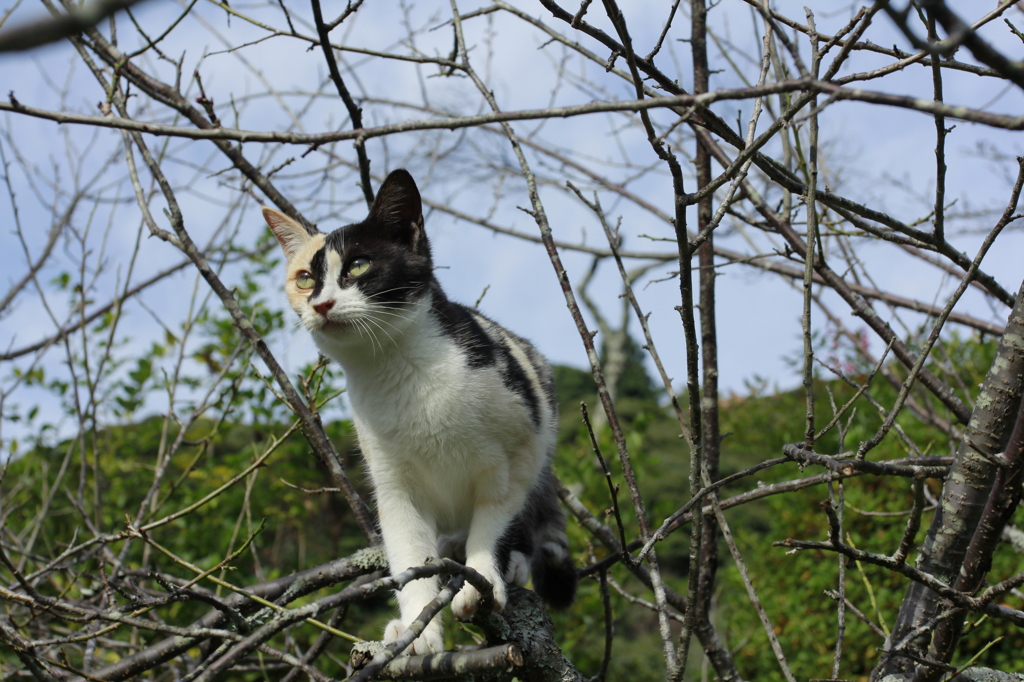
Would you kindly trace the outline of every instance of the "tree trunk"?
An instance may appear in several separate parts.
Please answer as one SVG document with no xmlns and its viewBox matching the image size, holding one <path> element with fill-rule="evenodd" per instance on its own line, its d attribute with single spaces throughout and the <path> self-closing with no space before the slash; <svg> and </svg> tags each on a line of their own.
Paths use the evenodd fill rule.
<svg viewBox="0 0 1024 682">
<path fill-rule="evenodd" d="M 1015 424 L 1024 385 L 1024 285 L 1018 293 L 995 358 L 983 385 L 955 458 L 951 471 L 944 484 L 941 501 L 920 551 L 917 567 L 952 586 L 959 574 L 969 546 L 994 485 L 999 467 L 990 457 L 1003 453 Z M 917 658 L 927 657 L 932 630 L 917 635 L 905 644 L 900 645 L 914 629 L 922 626 L 937 615 L 943 601 L 936 593 L 915 582 L 908 589 L 892 632 L 886 643 L 886 651 L 891 652 L 898 648 Z M 917 666 L 911 658 L 889 653 L 882 656 L 872 678 L 913 672 Z"/>
</svg>

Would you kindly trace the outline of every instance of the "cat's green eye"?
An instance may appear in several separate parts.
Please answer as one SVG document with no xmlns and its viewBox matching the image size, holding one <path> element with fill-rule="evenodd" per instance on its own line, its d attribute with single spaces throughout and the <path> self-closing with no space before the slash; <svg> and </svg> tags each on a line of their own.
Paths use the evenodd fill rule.
<svg viewBox="0 0 1024 682">
<path fill-rule="evenodd" d="M 311 289 L 315 286 L 315 281 L 311 273 L 307 271 L 300 271 L 297 275 L 295 280 L 297 287 L 301 290 L 306 290 Z"/>
<path fill-rule="evenodd" d="M 370 261 L 366 259 L 361 258 L 353 260 L 348 270 L 348 276 L 353 277 L 358 277 L 364 274 L 370 268 Z"/>
</svg>

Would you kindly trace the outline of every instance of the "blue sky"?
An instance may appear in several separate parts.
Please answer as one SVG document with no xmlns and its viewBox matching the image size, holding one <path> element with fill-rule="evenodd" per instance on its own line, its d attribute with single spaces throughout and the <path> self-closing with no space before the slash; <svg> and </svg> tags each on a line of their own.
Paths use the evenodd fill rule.
<svg viewBox="0 0 1024 682">
<path fill-rule="evenodd" d="M 102 303 L 125 281 L 140 228 L 140 213 L 126 179 L 118 131 L 66 125 L 1 113 L 0 140 L 29 252 L 39 253 L 55 212 L 63 212 L 74 189 L 90 181 L 98 203 L 83 202 L 71 223 L 81 240 L 63 237 L 40 275 L 48 304 L 60 320 L 69 315 L 69 295 L 45 283 L 66 271 L 76 278 L 83 248 L 90 254 L 90 299 Z M 196 96 L 191 74 L 197 67 L 225 125 L 257 130 L 286 130 L 301 113 L 304 133 L 336 129 L 350 125 L 338 99 L 306 97 L 327 78 L 323 55 L 296 40 L 278 37 L 226 54 L 217 50 L 266 37 L 266 32 L 207 4 L 195 9 L 202 22 L 188 17 L 161 45 L 167 57 L 182 60 L 183 81 Z M 451 297 L 472 304 L 487 287 L 483 311 L 533 342 L 553 361 L 583 367 L 587 361 L 545 252 L 539 247 L 431 210 L 427 218 L 440 280 Z M 933 120 L 916 112 L 845 102 L 828 107 L 821 116 L 824 181 L 836 191 L 911 223 L 929 215 L 935 185 Z M 523 182 L 509 172 L 496 199 L 490 182 L 500 170 L 517 168 L 507 142 L 491 132 L 457 130 L 374 139 L 366 145 L 376 174 L 405 165 L 419 178 L 423 196 L 523 233 L 538 234 L 533 220 L 516 207 L 529 205 Z M 505 110 L 585 103 L 598 96 L 631 97 L 628 86 L 562 49 L 522 22 L 494 13 L 465 23 L 473 62 Z M 721 267 L 718 294 L 720 380 L 723 391 L 741 393 L 756 374 L 782 389 L 798 385 L 797 371 L 784 360 L 800 352 L 798 289 L 745 265 Z M 947 198 L 968 217 L 950 222 L 954 243 L 970 256 L 1007 201 L 1013 156 L 1022 153 L 1021 135 L 958 122 L 947 140 Z M 255 195 L 242 195 L 226 160 L 208 141 L 169 140 L 165 167 L 176 188 L 189 230 L 197 242 L 233 231 L 236 244 L 252 244 L 263 228 Z M 395 100 L 467 114 L 485 110 L 480 96 L 466 79 L 436 77 L 437 69 L 346 54 L 347 83 L 363 104 L 367 126 L 431 115 L 386 104 Z M 269 169 L 295 158 L 274 176 L 292 200 L 324 230 L 363 218 L 366 210 L 350 173 L 315 174 L 333 162 L 352 163 L 352 144 L 343 142 L 302 157 L 303 147 L 244 145 L 245 155 Z M 61 43 L 24 54 L 0 56 L 0 86 L 30 106 L 95 114 L 103 93 L 69 44 Z M 538 138 L 604 170 L 622 182 L 657 161 L 642 135 L 621 115 L 593 116 L 513 124 L 520 136 L 539 130 Z M 188 269 L 127 306 L 117 356 L 128 357 L 163 335 L 158 318 L 172 328 L 209 295 Z M 942 305 L 956 282 L 893 248 L 867 245 L 858 253 L 879 287 Z M 664 267 L 653 270 L 636 288 L 659 349 L 678 386 L 684 379 L 678 284 Z M 401 45 L 403 14 L 399 2 L 368 3 L 331 36 L 337 44 L 410 53 L 412 46 Z M 556 184 L 542 184 L 541 194 L 557 240 L 604 246 L 601 228 L 583 205 Z M 613 220 L 621 217 L 626 249 L 670 251 L 672 228 L 649 213 L 604 191 L 600 200 Z M 1020 111 L 1022 95 L 991 79 L 948 71 L 945 82 L 946 100 L 1003 112 Z M 16 348 L 52 333 L 56 326 L 31 287 L 0 320 L 0 345 Z M 446 3 L 420 3 L 408 9 L 412 26 L 437 28 L 416 34 L 415 50 L 446 56 L 453 44 Z M 746 3 L 726 0 L 711 13 L 711 27 L 721 39 L 753 53 L 758 41 Z M 22 277 L 27 261 L 14 230 L 11 197 L 0 190 L 0 290 Z M 1021 228 L 1011 227 L 983 266 L 1014 292 L 1023 276 Z M 625 6 L 635 45 L 650 47 L 660 31 L 664 4 L 651 1 Z M 136 282 L 182 258 L 172 246 L 143 234 L 134 267 Z M 930 98 L 930 70 L 916 65 L 867 87 Z M 617 320 L 621 287 L 612 261 L 602 263 L 591 293 L 609 317 Z M 287 368 L 294 370 L 314 358 L 313 344 L 301 333 L 285 333 L 270 341 Z M 670 182 L 659 169 L 628 187 L 666 213 L 671 211 Z M 663 68 L 690 88 L 688 45 L 670 41 L 658 58 Z M 150 2 L 135 11 L 141 25 L 154 35 L 182 10 L 174 4 Z M 817 27 L 826 33 L 848 22 L 852 12 L 846 3 L 816 3 Z M 1002 323 L 1007 311 L 969 292 L 956 310 Z M 542 178 L 586 184 L 530 149 L 528 159 Z M 711 46 L 712 88 L 741 85 L 720 53 Z M 869 35 L 875 43 L 908 46 L 886 17 L 878 17 Z M 997 21 L 984 34 L 1009 54 L 1019 55 L 1022 45 Z M 233 6 L 240 12 L 284 26 L 277 4 Z M 590 256 L 568 251 L 562 254 L 572 282 L 578 283 L 590 265 Z M 132 100 L 137 118 L 173 123 L 172 111 Z M 843 73 L 883 66 L 889 59 L 857 52 Z M 50 376 L 67 375 L 63 350 L 54 349 L 41 361 Z M 750 103 L 724 102 L 714 108 L 729 122 L 749 115 Z M 122 16 L 117 23 L 122 49 L 133 49 L 140 39 Z M 283 295 L 272 278 L 265 280 L 269 300 L 291 321 Z M 743 234 L 731 227 L 719 242 L 737 250 L 750 248 Z M 19 389 L 4 409 L 42 399 L 38 391 Z M 173 66 L 147 58 L 139 64 L 173 81 Z M 27 359 L 0 366 L 0 380 L 8 387 L 13 370 L 27 367 Z M 777 10 L 803 21 L 802 3 L 778 2 Z M 313 34 L 308 22 L 305 6 L 292 14 L 299 32 Z M 150 207 L 162 227 L 168 228 L 159 196 Z M 238 284 L 242 270 L 236 266 L 225 271 L 225 280 Z M 522 7 L 560 29 L 536 4 Z M 759 248 L 772 248 L 771 236 L 751 234 Z M 26 19 L 36 8 L 19 8 L 8 22 Z M 921 318 L 904 311 L 899 318 L 914 326 Z M 599 84 L 603 93 L 580 83 L 581 76 Z M 848 315 L 845 305 L 829 297 L 837 313 Z M 450 154 L 434 164 L 429 156 L 442 150 Z M 4 425 L 3 439 L 16 434 L 18 428 Z M 683 159 L 692 152 L 692 141 L 679 150 Z M 146 136 L 154 150 L 164 141 Z M 19 155 L 33 172 L 19 168 Z M 895 327 L 900 322 L 880 306 Z"/>
</svg>

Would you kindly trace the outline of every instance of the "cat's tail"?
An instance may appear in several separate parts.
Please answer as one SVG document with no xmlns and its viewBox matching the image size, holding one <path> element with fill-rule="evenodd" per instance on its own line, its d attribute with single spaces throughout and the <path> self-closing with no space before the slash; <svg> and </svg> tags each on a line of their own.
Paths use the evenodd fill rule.
<svg viewBox="0 0 1024 682">
<path fill-rule="evenodd" d="M 553 472 L 546 466 L 537 485 L 531 493 L 526 510 L 530 517 L 533 545 L 531 569 L 534 590 L 553 608 L 564 609 L 573 604 L 577 586 L 577 575 L 573 559 L 571 555 L 565 530 L 565 515 L 559 503 Z"/>
</svg>

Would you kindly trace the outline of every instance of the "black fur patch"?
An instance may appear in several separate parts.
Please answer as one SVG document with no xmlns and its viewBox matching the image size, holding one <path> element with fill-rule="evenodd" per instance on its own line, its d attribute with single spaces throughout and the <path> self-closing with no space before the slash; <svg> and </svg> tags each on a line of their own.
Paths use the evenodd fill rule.
<svg viewBox="0 0 1024 682">
<path fill-rule="evenodd" d="M 530 413 L 534 426 L 539 429 L 541 425 L 540 407 L 539 402 L 540 398 L 536 395 L 534 387 L 526 372 L 519 362 L 505 343 L 501 343 L 500 350 L 503 358 L 502 379 L 506 388 L 522 397 Z"/>
<path fill-rule="evenodd" d="M 533 554 L 534 546 L 531 530 L 525 524 L 524 520 L 520 513 L 505 530 L 496 548 L 496 557 L 499 570 L 502 575 L 506 573 L 512 551 L 518 551 L 529 557 Z"/>
<path fill-rule="evenodd" d="M 566 609 L 574 602 L 578 580 L 575 568 L 570 557 L 560 561 L 542 547 L 532 558 L 531 568 L 534 590 L 552 607 L 556 609 Z"/>
<path fill-rule="evenodd" d="M 445 297 L 439 286 L 434 290 L 433 311 L 445 334 L 466 356 L 469 367 L 475 369 L 491 366 L 496 363 L 496 347 L 494 342 L 481 326 L 471 311 L 466 307 L 452 302 Z"/>
<path fill-rule="evenodd" d="M 434 288 L 433 311 L 445 334 L 466 356 L 468 367 L 475 369 L 497 365 L 504 385 L 508 390 L 521 397 L 530 413 L 531 420 L 536 428 L 541 428 L 540 399 L 525 369 L 513 354 L 507 343 L 494 328 L 499 326 L 475 310 L 448 300 L 438 285 Z M 546 365 L 529 343 L 505 330 L 505 334 L 515 340 L 533 362 L 543 384 L 546 375 L 543 370 Z M 554 403 L 549 398 L 549 406 Z"/>
<path fill-rule="evenodd" d="M 374 222 L 371 217 L 364 221 L 337 229 L 326 236 L 325 247 L 338 253 L 343 261 L 338 283 L 341 288 L 355 286 L 374 303 L 393 306 L 419 299 L 434 285 L 431 257 L 428 248 L 425 253 L 410 250 L 401 235 L 399 228 Z M 361 258 L 368 260 L 371 265 L 364 275 L 354 278 L 348 277 L 348 269 L 355 260 Z"/>
<path fill-rule="evenodd" d="M 558 407 L 553 374 L 545 358 L 526 340 L 517 336 L 515 337 L 524 348 L 524 351 L 536 372 L 542 391 L 547 402 L 548 410 L 553 422 L 557 424 L 558 416 Z"/>
<path fill-rule="evenodd" d="M 395 306 L 419 299 L 435 285 L 429 242 L 424 232 L 420 196 L 411 176 L 402 169 L 390 174 L 378 190 L 378 195 L 365 221 L 338 228 L 326 235 L 324 248 L 315 254 L 310 265 L 317 284 L 311 294 L 314 298 L 322 292 L 327 266 L 327 249 L 337 252 L 343 261 L 338 283 L 342 288 L 355 286 L 374 303 Z M 347 272 L 353 261 L 360 258 L 368 259 L 370 266 L 362 276 L 350 277 Z"/>
<path fill-rule="evenodd" d="M 316 298 L 321 293 L 325 283 L 327 266 L 326 263 L 326 248 L 321 248 L 315 253 L 310 262 L 310 269 L 315 281 L 314 287 L 310 295 L 311 300 Z"/>
<path fill-rule="evenodd" d="M 548 463 L 543 470 L 537 483 L 531 491 L 524 507 L 505 531 L 497 549 L 497 559 L 502 575 L 507 569 L 511 552 L 519 551 L 531 558 L 531 573 L 534 590 L 551 606 L 558 609 L 567 608 L 575 599 L 578 577 L 564 537 L 565 517 L 559 504 L 554 475 Z M 542 544 L 545 538 L 552 543 L 552 535 L 559 538 L 556 542 L 563 548 L 564 556 L 558 556 L 556 552 L 550 551 Z M 548 532 L 552 527 L 558 531 L 553 534 Z"/>
</svg>

